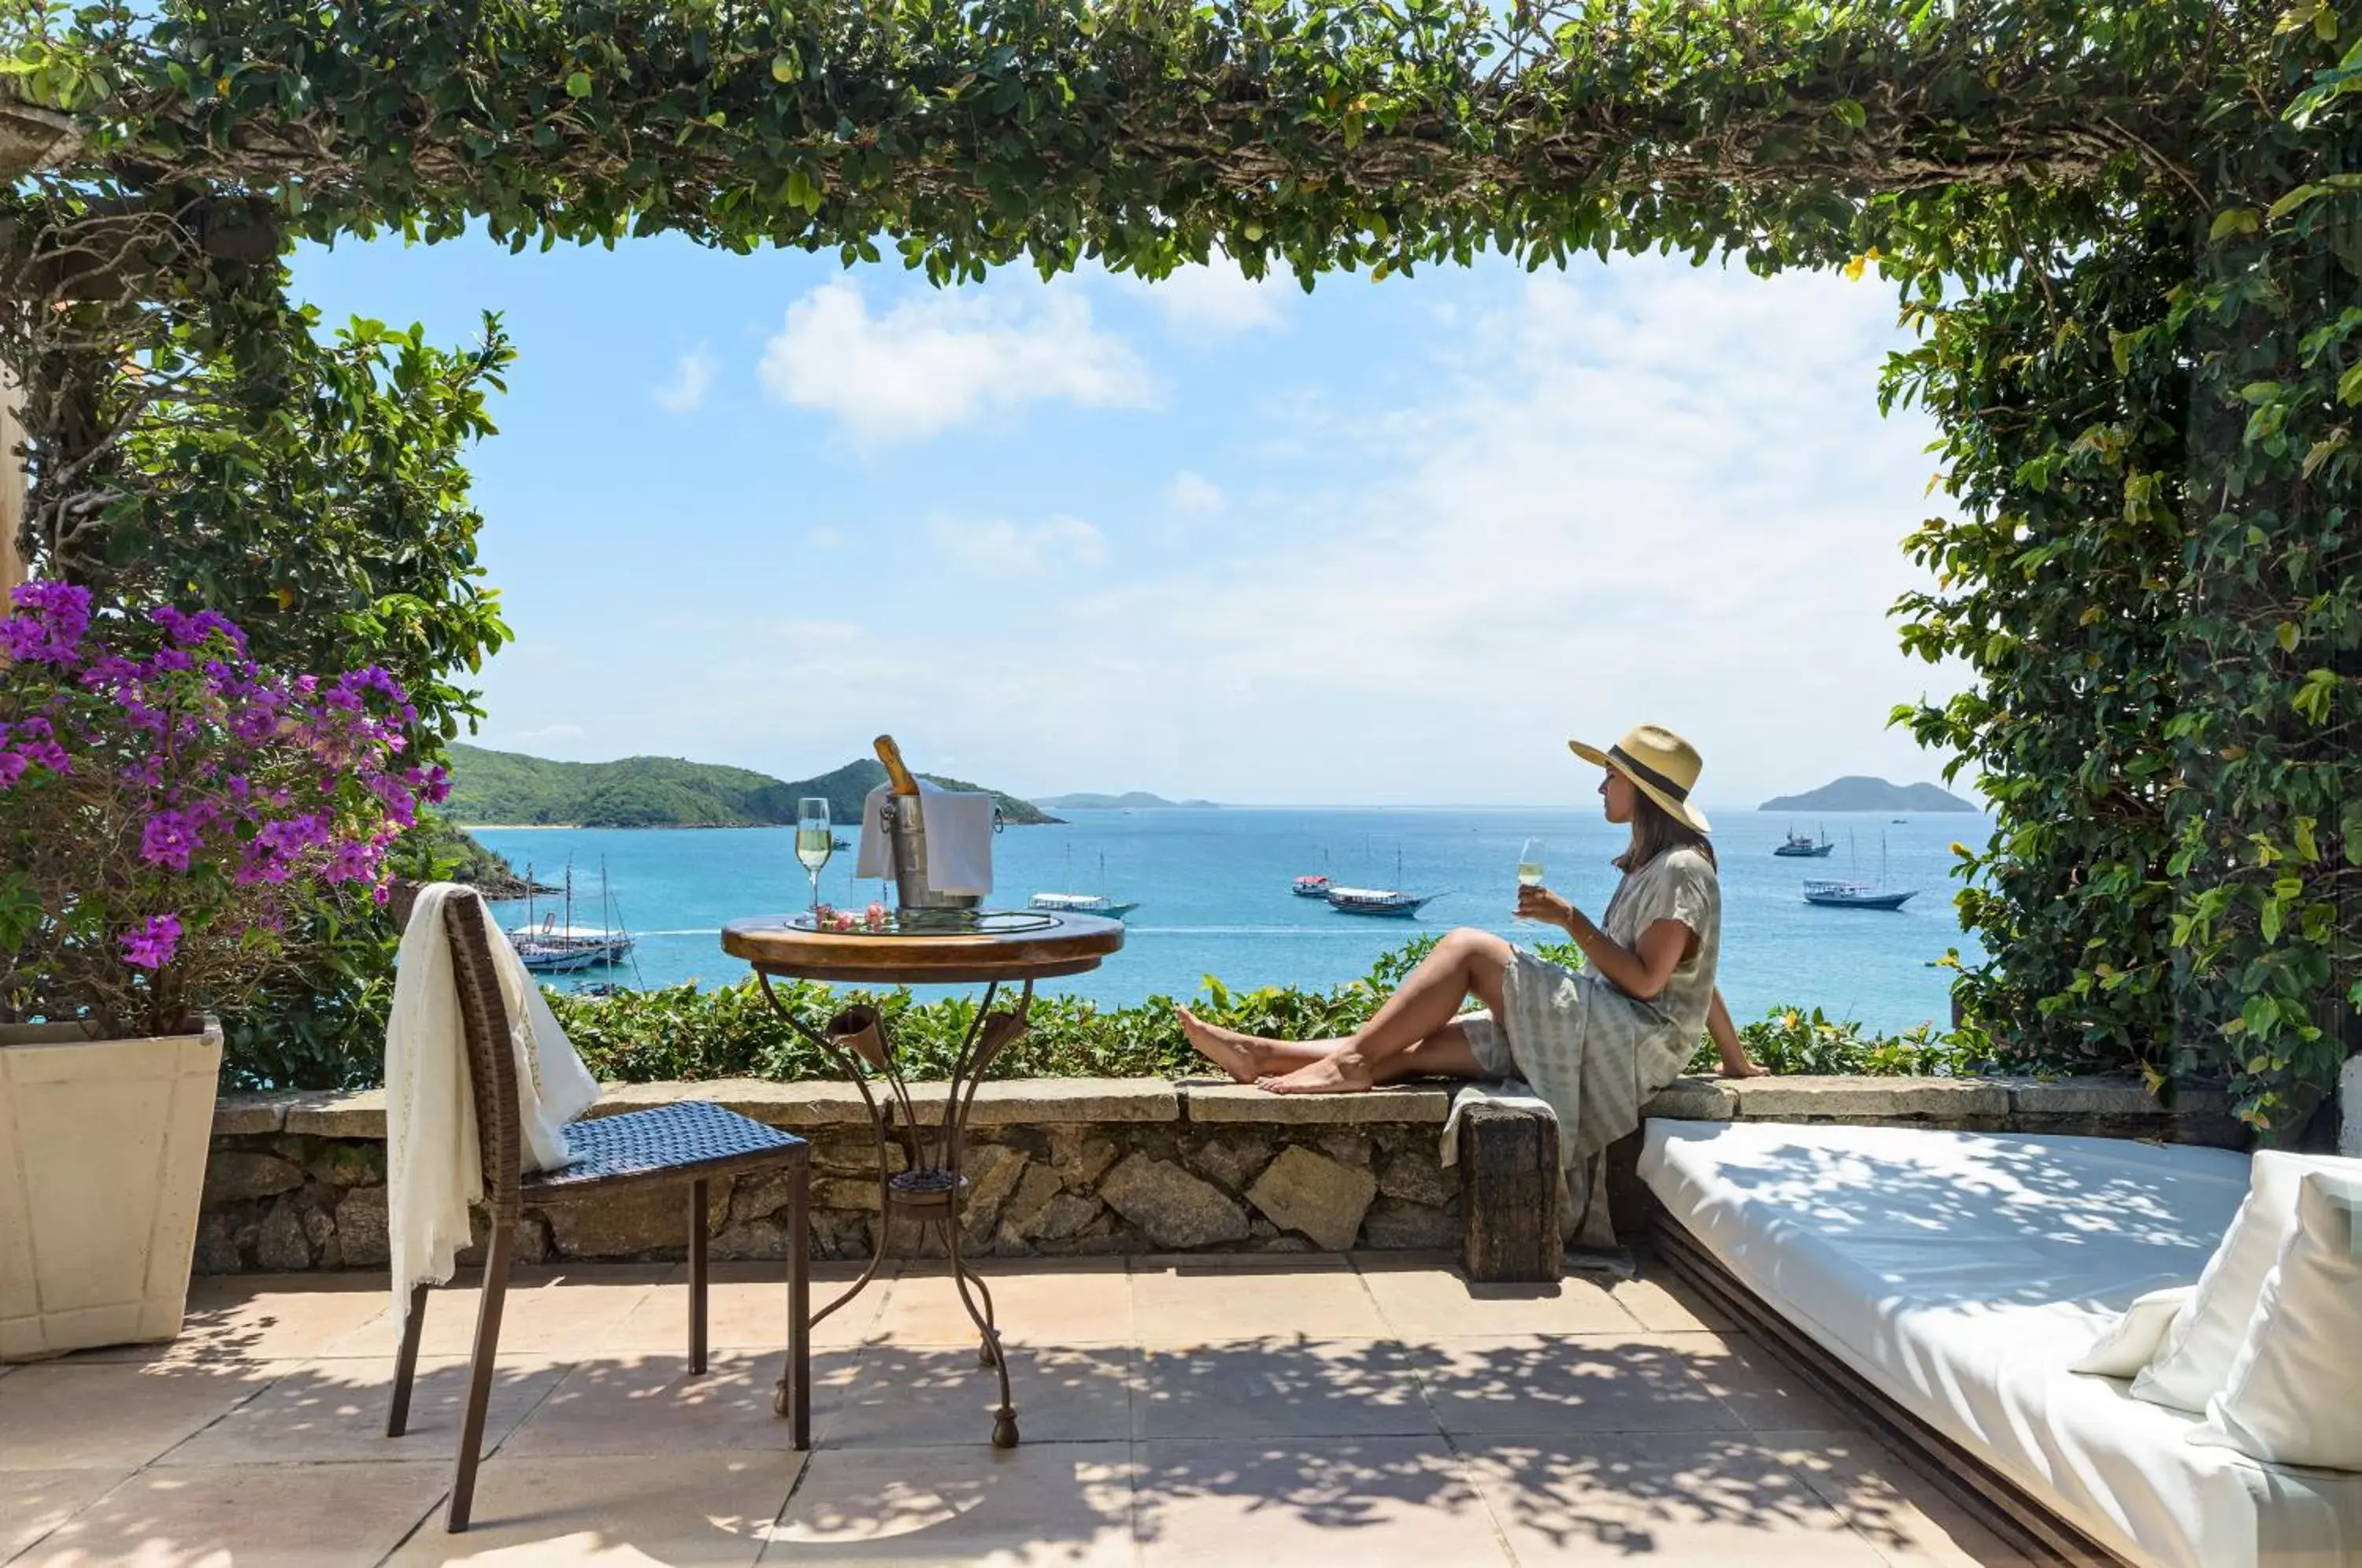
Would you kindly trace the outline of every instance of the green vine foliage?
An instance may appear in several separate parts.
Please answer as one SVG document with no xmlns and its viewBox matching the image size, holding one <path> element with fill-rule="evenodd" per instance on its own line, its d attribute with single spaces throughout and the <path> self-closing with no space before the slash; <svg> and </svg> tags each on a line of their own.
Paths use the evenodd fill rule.
<svg viewBox="0 0 2362 1568">
<path fill-rule="evenodd" d="M 2209 111 L 2244 128 L 2212 144 L 2198 177 L 2214 198 L 2190 217 L 2133 211 L 2118 232 L 2029 258 L 2023 271 L 1929 309 L 1924 343 L 1889 369 L 1888 399 L 1922 399 L 1941 423 L 1948 483 L 1964 515 L 1929 523 L 1909 543 L 1942 586 L 1905 601 L 1907 645 L 1971 664 L 1980 684 L 1948 705 L 1901 710 L 1898 718 L 1981 772 L 2003 819 L 1990 845 L 1962 854 L 1961 912 L 1992 955 L 1958 985 L 1976 1035 L 2026 1066 L 2069 1069 L 2138 1064 L 2161 1086 L 2195 1076 L 2228 1079 L 2241 1116 L 2278 1137 L 2300 1134 L 2353 1050 L 2362 982 L 2362 482 L 2352 430 L 2362 392 L 2362 28 L 2308 0 L 2281 16 L 2273 44 L 2220 92 Z M 2287 108 L 2249 119 L 2241 104 Z"/>
<path fill-rule="evenodd" d="M 1397 272 L 1498 250 L 1529 266 L 1653 248 L 1754 267 L 1880 265 L 1924 336 L 1889 371 L 1885 395 L 1934 412 L 1953 511 L 1910 539 L 1939 584 L 1904 603 L 1907 645 L 1974 671 L 1971 693 L 1898 718 L 1982 776 L 2001 818 L 1991 842 L 1962 851 L 1960 913 L 1992 956 L 1959 976 L 1970 1055 L 2043 1067 L 2145 1066 L 2158 1082 L 2225 1075 L 2257 1127 L 2292 1136 L 2355 1042 L 2356 814 L 2355 520 L 2362 17 L 2352 0 L 1573 0 L 1496 8 L 1452 0 L 949 0 L 717 6 L 710 0 L 414 0 L 327 7 L 294 0 L 165 0 L 156 7 L 0 0 L 0 69 L 24 101 L 73 116 L 80 143 L 17 176 L 0 232 L 0 346 L 26 390 L 32 521 L 61 538 L 123 497 L 111 452 L 185 381 L 172 359 L 226 367 L 242 406 L 267 410 L 302 348 L 278 268 L 242 239 L 392 231 L 433 241 L 480 229 L 513 247 L 674 232 L 735 251 L 782 245 L 902 263 L 944 283 L 1023 262 L 1047 274 L 1089 262 L 1153 278 L 1224 251 L 1250 273 Z"/>
</svg>

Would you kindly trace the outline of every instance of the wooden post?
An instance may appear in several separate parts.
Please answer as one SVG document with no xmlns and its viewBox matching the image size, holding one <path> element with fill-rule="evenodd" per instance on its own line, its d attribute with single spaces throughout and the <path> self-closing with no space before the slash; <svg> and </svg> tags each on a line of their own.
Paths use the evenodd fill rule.
<svg viewBox="0 0 2362 1568">
<path fill-rule="evenodd" d="M 1555 1283 L 1563 1274 L 1562 1216 L 1565 1192 L 1559 1170 L 1560 1127 L 1554 1116 L 1510 1107 L 1471 1105 L 1462 1113 L 1459 1152 L 1465 1214 L 1462 1269 L 1470 1281 L 1484 1283 Z"/>
</svg>

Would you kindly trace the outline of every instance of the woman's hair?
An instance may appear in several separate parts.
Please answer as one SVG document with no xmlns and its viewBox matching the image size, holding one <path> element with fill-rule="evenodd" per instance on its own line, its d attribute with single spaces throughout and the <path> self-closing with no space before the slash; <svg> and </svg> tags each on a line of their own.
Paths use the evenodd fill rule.
<svg viewBox="0 0 2362 1568">
<path fill-rule="evenodd" d="M 1707 835 L 1677 818 L 1636 787 L 1633 790 L 1634 807 L 1629 847 L 1613 863 L 1628 875 L 1640 869 L 1663 854 L 1683 847 L 1695 848 L 1712 864 L 1718 865 Z"/>
</svg>

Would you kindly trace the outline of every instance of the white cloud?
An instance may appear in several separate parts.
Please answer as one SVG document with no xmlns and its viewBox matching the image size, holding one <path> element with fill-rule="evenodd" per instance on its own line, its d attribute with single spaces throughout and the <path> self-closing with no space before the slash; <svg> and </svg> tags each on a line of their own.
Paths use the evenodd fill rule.
<svg viewBox="0 0 2362 1568">
<path fill-rule="evenodd" d="M 1267 275 L 1264 280 L 1250 280 L 1230 257 L 1217 253 L 1208 264 L 1187 266 L 1159 281 L 1142 284 L 1174 327 L 1223 335 L 1278 325 L 1284 320 L 1286 292 L 1297 286 L 1286 275 Z"/>
<path fill-rule="evenodd" d="M 1084 407 L 1140 407 L 1152 402 L 1153 388 L 1147 370 L 1121 340 L 1095 327 L 1087 301 L 1071 286 L 1039 290 L 1024 297 L 978 289 L 913 295 L 874 316 L 855 282 L 834 280 L 789 306 L 783 329 L 767 342 L 758 370 L 767 392 L 779 403 L 829 413 L 870 443 L 922 438 L 988 414 L 1011 412 L 1035 402 L 1062 402 Z"/>
<path fill-rule="evenodd" d="M 1173 510 L 1185 515 L 1206 516 L 1220 513 L 1227 503 L 1224 493 L 1217 485 L 1192 470 L 1183 469 L 1165 487 L 1165 500 Z"/>
<path fill-rule="evenodd" d="M 701 348 L 680 356 L 671 381 L 655 390 L 653 398 L 666 411 L 678 414 L 687 414 L 699 411 L 706 402 L 719 367 L 712 356 Z"/>
<path fill-rule="evenodd" d="M 1059 514 L 1030 526 L 999 520 L 969 520 L 943 516 L 930 519 L 926 536 L 935 555 L 964 569 L 983 576 L 1005 579 L 1039 578 L 1074 569 L 1089 570 L 1104 565 L 1108 555 L 1104 536 L 1090 523 L 1079 518 Z"/>
</svg>

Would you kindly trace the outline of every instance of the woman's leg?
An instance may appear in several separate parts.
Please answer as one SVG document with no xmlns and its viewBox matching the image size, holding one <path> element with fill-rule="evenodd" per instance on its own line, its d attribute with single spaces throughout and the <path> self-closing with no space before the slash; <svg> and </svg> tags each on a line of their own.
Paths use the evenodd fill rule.
<svg viewBox="0 0 2362 1568">
<path fill-rule="evenodd" d="M 1252 1035 L 1205 1022 L 1186 1008 L 1175 1009 L 1186 1037 L 1194 1049 L 1240 1084 L 1247 1084 L 1266 1074 L 1288 1072 L 1319 1060 L 1343 1043 L 1337 1040 L 1289 1042 Z"/>
<path fill-rule="evenodd" d="M 1274 1092 L 1342 1092 L 1365 1088 L 1410 1070 L 1394 1061 L 1447 1030 L 1472 992 L 1498 1017 L 1503 1013 L 1503 979 L 1514 951 L 1506 939 L 1468 927 L 1449 933 L 1366 1023 L 1319 1060 L 1257 1081 Z M 1474 1059 L 1461 1031 L 1458 1041 L 1438 1043 L 1432 1066 L 1415 1069 L 1434 1072 L 1466 1051 L 1467 1076 L 1475 1076 Z"/>
<path fill-rule="evenodd" d="M 1285 1074 L 1317 1063 L 1351 1043 L 1350 1038 L 1297 1042 L 1266 1039 L 1208 1024 L 1185 1009 L 1179 1010 L 1186 1036 L 1199 1053 L 1241 1085 L 1256 1081 L 1260 1077 Z M 1482 1077 L 1487 1074 L 1460 1025 L 1448 1024 L 1388 1059 L 1374 1081 L 1384 1083 L 1421 1077 Z"/>
</svg>

